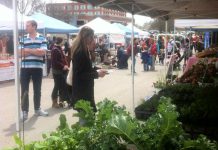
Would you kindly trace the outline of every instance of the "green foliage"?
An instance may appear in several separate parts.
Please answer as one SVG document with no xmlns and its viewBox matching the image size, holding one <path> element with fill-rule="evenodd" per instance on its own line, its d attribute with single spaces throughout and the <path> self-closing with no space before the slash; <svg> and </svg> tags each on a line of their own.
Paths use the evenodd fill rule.
<svg viewBox="0 0 218 150">
<path fill-rule="evenodd" d="M 218 118 L 218 105 L 217 96 L 218 86 L 199 86 L 188 84 L 177 84 L 168 86 L 150 98 L 150 99 L 138 106 L 137 106 L 135 110 L 137 119 L 145 120 L 148 118 L 142 114 L 149 111 L 150 115 L 157 112 L 158 104 L 161 96 L 168 97 L 172 99 L 172 103 L 175 104 L 180 115 L 177 119 L 182 122 L 184 127 L 185 127 L 186 131 L 191 132 L 192 136 L 195 136 L 200 133 L 208 136 L 212 139 L 218 140 L 218 126 L 217 122 Z M 138 115 L 137 112 L 144 112 Z"/>
<path fill-rule="evenodd" d="M 16 135 L 14 135 L 14 139 L 16 143 L 19 147 L 20 149 L 23 145 L 22 140 Z"/>
<path fill-rule="evenodd" d="M 182 140 L 183 139 L 185 135 L 183 129 L 182 131 L 181 123 L 177 121 L 178 116 L 178 112 L 176 112 L 176 106 L 171 104 L 171 99 L 163 97 L 162 97 L 156 114 L 149 118 L 145 123 L 145 132 L 149 135 L 149 140 L 150 144 L 149 149 L 153 148 L 158 150 L 163 149 L 169 150 L 180 149 Z"/>
<path fill-rule="evenodd" d="M 184 148 L 183 146 L 182 150 L 217 150 L 217 145 L 206 138 L 204 135 L 200 135 L 196 140 L 188 140 L 184 142 Z"/>
<path fill-rule="evenodd" d="M 79 111 L 77 112 L 80 112 L 73 115 L 76 116 L 84 120 L 86 120 L 86 125 L 91 126 L 94 124 L 95 116 L 94 111 L 93 113 L 93 109 L 90 105 L 90 102 L 84 100 L 80 100 L 80 101 L 76 103 L 75 108 Z"/>
<path fill-rule="evenodd" d="M 61 150 L 91 150 L 89 149 L 98 150 L 125 150 L 130 145 L 134 145 L 139 150 L 176 150 L 192 148 L 193 149 L 204 148 L 209 150 L 213 150 L 216 148 L 216 143 L 210 141 L 205 137 L 201 137 L 196 140 L 192 140 L 186 136 L 181 126 L 181 123 L 177 121 L 178 113 L 175 106 L 171 103 L 171 99 L 162 97 L 156 113 L 149 118 L 146 122 L 141 122 L 132 117 L 125 109 L 124 107 L 119 107 L 115 101 L 110 101 L 106 99 L 97 104 L 98 112 L 94 113 L 89 103 L 85 101 L 80 101 L 76 104 L 76 108 L 80 111 L 75 115 L 82 118 L 87 122 L 83 125 L 80 125 L 79 122 L 71 126 L 69 129 L 65 115 L 60 115 L 60 124 L 56 131 L 52 132 L 49 134 L 43 134 L 43 141 L 38 141 L 25 145 L 23 145 L 21 140 L 16 137 L 16 141 L 19 147 L 13 150 L 25 148 L 27 150 L 52 150 L 56 149 Z"/>
<path fill-rule="evenodd" d="M 162 89 L 166 87 L 167 85 L 168 87 L 167 82 L 165 75 L 166 74 L 159 74 L 158 79 L 157 81 L 153 83 L 153 86 L 158 89 Z"/>
<path fill-rule="evenodd" d="M 66 117 L 65 115 L 61 114 L 59 118 L 60 124 L 61 125 L 57 128 L 60 130 L 67 129 L 69 129 L 69 128 Z"/>
<path fill-rule="evenodd" d="M 139 137 L 138 131 L 140 126 L 138 122 L 127 116 L 118 115 L 114 115 L 111 119 L 109 125 L 107 129 L 109 133 L 111 133 L 118 136 L 122 139 L 126 141 L 127 143 L 137 145 L 135 146 L 139 149 L 143 149 L 138 143 L 138 141 L 137 141 Z"/>
</svg>

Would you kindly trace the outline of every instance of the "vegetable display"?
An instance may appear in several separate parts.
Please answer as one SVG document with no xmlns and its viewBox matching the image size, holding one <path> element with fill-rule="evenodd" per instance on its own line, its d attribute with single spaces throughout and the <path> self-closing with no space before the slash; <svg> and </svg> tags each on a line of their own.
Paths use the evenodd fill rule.
<svg viewBox="0 0 218 150">
<path fill-rule="evenodd" d="M 86 122 L 82 126 L 78 122 L 70 127 L 67 123 L 65 115 L 60 115 L 60 125 L 56 130 L 49 134 L 43 135 L 44 141 L 36 141 L 26 145 L 23 145 L 21 140 L 16 137 L 16 140 L 19 147 L 13 149 L 38 150 L 52 150 L 56 149 L 61 150 L 131 150 L 195 150 L 217 150 L 217 146 L 216 142 L 210 140 L 202 135 L 195 139 L 191 139 L 189 135 L 182 130 L 182 124 L 177 119 L 179 115 L 174 104 L 172 104 L 170 98 L 161 98 L 158 108 L 156 113 L 150 117 L 147 121 L 141 122 L 132 117 L 125 109 L 124 107 L 117 106 L 117 102 L 106 100 L 98 103 L 98 112 L 94 115 L 92 109 L 87 101 L 80 101 L 75 105 L 81 111 L 75 115 L 78 116 Z"/>
</svg>

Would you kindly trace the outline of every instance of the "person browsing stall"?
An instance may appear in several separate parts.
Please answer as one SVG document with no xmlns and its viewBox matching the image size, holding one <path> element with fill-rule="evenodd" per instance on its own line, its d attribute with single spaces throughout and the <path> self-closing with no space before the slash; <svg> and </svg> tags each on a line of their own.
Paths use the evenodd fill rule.
<svg viewBox="0 0 218 150">
<path fill-rule="evenodd" d="M 68 65 L 67 60 L 61 47 L 63 42 L 63 38 L 59 37 L 57 37 L 57 38 L 52 50 L 51 49 L 51 54 L 52 70 L 54 82 L 54 86 L 51 97 L 52 97 L 52 107 L 55 108 L 64 107 L 64 101 L 67 101 L 68 104 L 70 104 L 69 96 L 68 96 L 66 80 L 67 75 L 68 71 Z M 58 99 L 59 96 L 59 101 Z"/>
<path fill-rule="evenodd" d="M 96 79 L 100 77 L 104 77 L 107 72 L 106 71 L 101 69 L 97 71 L 97 68 L 92 66 L 92 55 L 91 55 L 95 49 L 95 45 L 94 32 L 91 28 L 85 26 L 85 27 L 82 28 L 77 36 L 74 40 L 71 48 L 72 56 L 73 69 L 72 98 L 73 106 L 74 106 L 76 102 L 82 99 L 90 102 L 92 107 L 95 112 L 97 111 L 95 102 L 94 97 L 94 79 Z"/>
<path fill-rule="evenodd" d="M 37 29 L 37 22 L 33 20 L 31 20 L 26 22 L 26 31 L 28 34 L 21 38 L 20 43 L 19 52 L 22 58 L 21 65 L 20 82 L 21 80 L 21 98 L 22 114 L 21 119 L 24 121 L 28 119 L 29 105 L 29 86 L 31 79 L 33 83 L 33 96 L 35 115 L 40 116 L 48 116 L 48 112 L 45 111 L 41 109 L 41 90 L 43 71 L 43 57 L 45 56 L 47 48 L 47 43 L 46 38 L 41 35 L 36 31 Z"/>
</svg>

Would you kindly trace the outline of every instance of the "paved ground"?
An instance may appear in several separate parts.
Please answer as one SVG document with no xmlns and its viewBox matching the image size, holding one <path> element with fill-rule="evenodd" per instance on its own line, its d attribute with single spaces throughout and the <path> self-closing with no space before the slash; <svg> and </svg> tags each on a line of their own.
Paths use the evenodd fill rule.
<svg viewBox="0 0 218 150">
<path fill-rule="evenodd" d="M 78 119 L 71 116 L 76 112 L 71 109 L 55 109 L 51 108 L 51 99 L 50 97 L 53 86 L 53 79 L 49 78 L 44 78 L 42 88 L 42 98 L 41 107 L 49 112 L 49 117 L 38 117 L 34 116 L 33 106 L 32 99 L 32 85 L 30 85 L 30 107 L 29 118 L 24 124 L 24 139 L 26 143 L 27 143 L 33 140 L 38 140 L 42 139 L 42 133 L 49 132 L 55 130 L 59 123 L 58 119 L 60 114 L 65 114 L 67 117 L 69 123 L 71 124 L 75 123 Z M 95 80 L 95 96 L 96 102 L 100 101 L 107 97 L 109 99 L 117 101 L 119 105 L 125 105 L 131 113 L 133 109 L 132 104 L 132 79 L 131 75 L 130 70 L 118 70 L 114 69 L 111 73 L 104 78 L 102 78 Z M 13 82 L 9 82 L 5 83 L 0 83 L 0 107 L 1 105 L 0 114 L 0 149 L 11 146 L 15 145 L 12 135 L 16 134 L 16 106 L 15 91 L 15 87 Z M 157 71 L 147 72 L 143 72 L 142 65 L 137 57 L 138 61 L 136 65 L 135 84 L 135 106 L 141 103 L 144 98 L 154 93 L 153 82 L 157 81 L 161 77 L 163 77 L 165 70 L 166 70 L 164 66 L 157 65 L 156 68 Z"/>
</svg>

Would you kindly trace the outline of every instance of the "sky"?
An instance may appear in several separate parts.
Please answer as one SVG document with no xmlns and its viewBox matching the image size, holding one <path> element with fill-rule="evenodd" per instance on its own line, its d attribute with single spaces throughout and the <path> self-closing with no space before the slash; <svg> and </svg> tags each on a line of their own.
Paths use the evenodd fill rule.
<svg viewBox="0 0 218 150">
<path fill-rule="evenodd" d="M 146 23 L 151 21 L 153 20 L 149 17 L 138 15 L 134 15 L 135 20 L 135 24 L 140 25 L 138 26 L 143 26 L 145 22 Z M 127 13 L 127 17 L 133 18 L 131 17 L 133 16 L 129 13 Z"/>
<path fill-rule="evenodd" d="M 135 20 L 135 24 L 140 25 L 138 26 L 143 26 L 145 22 L 146 23 L 151 21 L 153 20 L 149 17 L 138 15 L 134 15 Z M 69 2 L 69 3 L 72 1 L 66 0 L 43 0 L 47 3 L 62 3 Z M 132 15 L 129 13 L 127 13 L 127 17 L 132 18 Z"/>
</svg>

